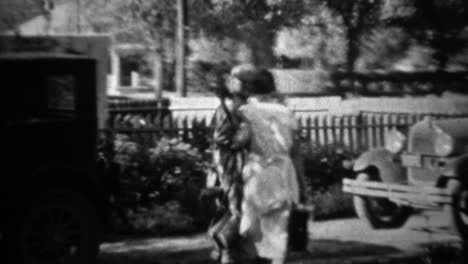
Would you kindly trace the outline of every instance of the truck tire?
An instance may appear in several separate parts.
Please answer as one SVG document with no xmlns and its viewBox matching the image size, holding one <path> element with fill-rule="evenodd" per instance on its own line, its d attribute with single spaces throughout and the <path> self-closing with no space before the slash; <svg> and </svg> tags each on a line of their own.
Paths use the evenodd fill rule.
<svg viewBox="0 0 468 264">
<path fill-rule="evenodd" d="M 16 229 L 15 258 L 19 259 L 17 263 L 30 264 L 63 263 L 95 263 L 99 244 L 97 211 L 91 202 L 82 195 L 76 192 L 58 191 L 53 191 L 41 196 L 35 201 L 29 204 L 25 209 Z"/>
<path fill-rule="evenodd" d="M 398 228 L 404 225 L 411 214 L 411 207 L 397 205 L 386 198 L 379 198 L 366 196 L 354 195 L 353 198 L 353 202 L 355 210 L 359 218 L 367 223 L 372 229 L 391 228 Z M 358 181 L 381 181 L 378 172 L 372 171 L 359 173 L 356 179 Z"/>
<path fill-rule="evenodd" d="M 456 234 L 460 235 L 464 239 L 468 238 L 468 184 L 460 182 L 460 180 L 452 179 L 447 182 L 447 189 L 454 192 L 453 199 L 453 204 L 447 204 L 444 209 L 445 213 L 448 217 L 450 227 Z"/>
</svg>

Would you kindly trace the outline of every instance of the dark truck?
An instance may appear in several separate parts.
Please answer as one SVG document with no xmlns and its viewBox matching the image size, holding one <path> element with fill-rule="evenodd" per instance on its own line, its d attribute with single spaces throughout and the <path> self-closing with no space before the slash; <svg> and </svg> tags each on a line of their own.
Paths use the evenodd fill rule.
<svg viewBox="0 0 468 264">
<path fill-rule="evenodd" d="M 0 84 L 2 96 L 1 111 L 2 165 L 0 192 L 0 230 L 1 248 L 12 263 L 44 264 L 57 263 L 94 263 L 107 219 L 109 190 L 108 173 L 104 160 L 98 158 L 98 106 L 100 93 L 98 59 L 85 55 L 73 55 L 61 53 L 38 52 L 14 53 L 0 53 Z"/>
</svg>

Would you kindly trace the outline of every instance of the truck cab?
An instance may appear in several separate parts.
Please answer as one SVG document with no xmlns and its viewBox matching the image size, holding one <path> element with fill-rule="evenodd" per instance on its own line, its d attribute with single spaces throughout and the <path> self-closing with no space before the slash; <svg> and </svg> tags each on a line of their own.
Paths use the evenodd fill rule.
<svg viewBox="0 0 468 264">
<path fill-rule="evenodd" d="M 60 52 L 34 51 L 32 52 L 0 52 L 0 67 L 2 99 L 1 112 L 4 116 L 1 120 L 2 149 L 4 153 L 2 161 L 2 183 L 0 187 L 0 209 L 3 213 L 0 219 L 0 234 L 1 248 L 4 254 L 15 263 L 94 263 L 107 219 L 109 195 L 107 169 L 104 161 L 98 158 L 99 99 L 101 92 L 99 82 L 99 60 L 88 54 L 73 54 Z"/>
</svg>

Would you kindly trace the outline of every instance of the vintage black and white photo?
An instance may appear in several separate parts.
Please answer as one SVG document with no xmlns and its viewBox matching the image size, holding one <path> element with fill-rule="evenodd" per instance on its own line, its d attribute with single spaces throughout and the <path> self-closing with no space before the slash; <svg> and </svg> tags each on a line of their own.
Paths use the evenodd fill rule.
<svg viewBox="0 0 468 264">
<path fill-rule="evenodd" d="M 0 263 L 10 264 L 181 264 L 392 263 L 451 264 L 466 263 L 468 247 L 468 0 L 0 0 L 0 61 L 2 163 L 0 190 Z"/>
</svg>

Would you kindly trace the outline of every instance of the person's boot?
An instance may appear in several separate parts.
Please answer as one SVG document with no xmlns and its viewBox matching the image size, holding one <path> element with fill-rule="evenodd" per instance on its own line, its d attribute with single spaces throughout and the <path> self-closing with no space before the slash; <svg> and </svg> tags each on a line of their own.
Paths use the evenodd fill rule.
<svg viewBox="0 0 468 264">
<path fill-rule="evenodd" d="M 220 263 L 223 264 L 235 264 L 237 263 L 234 257 L 234 256 L 230 250 L 222 250 L 221 253 Z"/>
<path fill-rule="evenodd" d="M 221 262 L 222 251 L 221 249 L 216 247 L 216 248 L 211 251 L 210 254 L 210 259 L 215 261 L 217 262 Z"/>
<path fill-rule="evenodd" d="M 221 217 L 217 222 L 208 229 L 207 234 L 211 239 L 212 240 L 215 247 L 210 254 L 210 258 L 218 262 L 221 262 L 222 254 L 222 252 L 225 247 L 223 243 L 219 237 L 219 234 L 224 227 L 224 226 L 229 219 L 229 215 L 224 215 L 226 216 Z"/>
<path fill-rule="evenodd" d="M 272 262 L 272 260 L 270 259 L 260 257 L 256 257 L 254 261 L 255 264 L 271 264 Z"/>
<path fill-rule="evenodd" d="M 240 227 L 240 217 L 238 216 L 230 216 L 221 229 L 216 235 L 216 237 L 221 243 L 224 248 L 229 248 L 233 246 L 233 245 L 237 243 L 240 237 L 239 231 Z"/>
<path fill-rule="evenodd" d="M 221 231 L 225 224 L 229 219 L 229 216 L 227 215 L 225 215 L 221 217 L 215 224 L 210 227 L 209 228 L 207 232 L 208 236 L 212 237 L 213 238 Z"/>
</svg>

